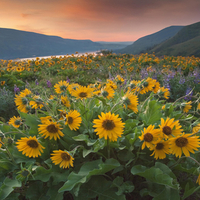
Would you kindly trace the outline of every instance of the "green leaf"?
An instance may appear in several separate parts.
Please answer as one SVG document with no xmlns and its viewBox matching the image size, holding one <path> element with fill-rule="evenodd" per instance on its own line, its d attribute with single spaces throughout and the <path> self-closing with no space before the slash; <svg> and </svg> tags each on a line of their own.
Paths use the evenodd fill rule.
<svg viewBox="0 0 200 200">
<path fill-rule="evenodd" d="M 180 200 L 180 198 L 179 191 L 168 187 L 165 187 L 165 188 L 160 194 L 153 198 L 153 200 Z"/>
<path fill-rule="evenodd" d="M 14 179 L 10 179 L 7 177 L 6 177 L 3 183 L 0 188 L 0 199 L 2 199 L 2 200 L 6 198 L 8 195 L 9 197 L 9 194 L 13 191 L 15 187 L 21 187 L 21 182 L 18 182 L 20 181 Z"/>
<path fill-rule="evenodd" d="M 68 177 L 68 181 L 59 189 L 59 192 L 68 191 L 70 191 L 76 186 L 80 187 L 80 185 L 86 182 L 91 176 L 95 175 L 99 175 L 104 174 L 109 171 L 119 166 L 120 165 L 118 161 L 114 159 L 111 158 L 111 159 L 106 160 L 105 164 L 101 159 L 89 162 L 84 163 L 80 170 L 77 174 L 73 172 L 72 171 Z"/>
<path fill-rule="evenodd" d="M 37 166 L 39 167 L 36 167 L 35 171 L 36 173 L 34 174 L 34 178 L 35 180 L 39 180 L 43 182 L 46 182 L 50 179 L 52 171 L 51 167 L 50 169 L 45 169 L 45 168 L 41 166 Z"/>
<path fill-rule="evenodd" d="M 140 114 L 140 116 L 145 123 L 147 125 L 154 124 L 161 119 L 162 115 L 161 111 L 160 110 L 161 106 L 162 105 L 155 100 L 151 100 L 153 101 L 149 101 L 145 111 L 144 110 L 144 114 Z"/>
<path fill-rule="evenodd" d="M 185 191 L 183 196 L 182 199 L 185 199 L 191 195 L 196 192 L 200 189 L 200 186 L 191 188 L 189 188 L 189 183 L 187 183 L 185 187 Z"/>
<path fill-rule="evenodd" d="M 179 187 L 176 180 L 174 179 L 169 175 L 164 172 L 160 169 L 155 167 L 148 168 L 144 166 L 140 165 L 138 165 L 133 167 L 132 166 L 131 172 L 133 175 L 137 175 L 141 176 L 154 183 L 155 183 L 167 186 L 174 189 L 178 189 Z"/>
<path fill-rule="evenodd" d="M 108 180 L 101 176 L 94 176 L 96 177 L 91 177 L 89 181 L 85 184 L 81 186 L 78 198 L 75 198 L 75 200 L 79 200 L 83 199 L 85 200 L 89 200 L 93 199 L 98 198 L 98 200 L 126 200 L 125 195 L 122 194 L 118 195 L 117 196 L 116 191 L 114 187 L 110 187 L 112 186 L 112 182 Z"/>
</svg>

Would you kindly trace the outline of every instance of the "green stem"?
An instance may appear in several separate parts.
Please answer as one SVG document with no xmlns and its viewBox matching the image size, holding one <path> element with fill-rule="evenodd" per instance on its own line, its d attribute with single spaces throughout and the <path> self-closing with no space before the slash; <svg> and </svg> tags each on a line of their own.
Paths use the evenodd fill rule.
<svg viewBox="0 0 200 200">
<path fill-rule="evenodd" d="M 109 136 L 107 139 L 107 147 L 108 155 L 108 159 L 110 159 L 110 145 Z"/>
<path fill-rule="evenodd" d="M 13 163 L 15 163 L 15 161 L 12 155 L 8 149 L 3 142 L 0 141 L 0 145 L 1 143 L 5 148 L 10 158 L 12 159 Z"/>
</svg>

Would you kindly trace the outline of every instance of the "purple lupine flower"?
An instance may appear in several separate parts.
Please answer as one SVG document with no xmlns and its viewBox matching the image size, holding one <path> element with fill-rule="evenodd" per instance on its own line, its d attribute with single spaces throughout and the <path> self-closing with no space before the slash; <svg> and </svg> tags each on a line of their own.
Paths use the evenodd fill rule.
<svg viewBox="0 0 200 200">
<path fill-rule="evenodd" d="M 48 88 L 52 87 L 52 85 L 50 81 L 48 79 L 47 81 L 47 87 L 50 87 Z"/>
<path fill-rule="evenodd" d="M 35 81 L 36 86 L 37 85 L 39 85 L 39 83 L 37 79 Z"/>
<path fill-rule="evenodd" d="M 15 84 L 14 86 L 14 93 L 16 94 L 20 92 L 20 90 Z"/>
<path fill-rule="evenodd" d="M 67 77 L 67 82 L 70 83 L 70 80 L 68 76 Z"/>
<path fill-rule="evenodd" d="M 193 95 L 193 91 L 191 92 L 192 88 L 189 87 L 187 87 L 187 89 L 186 89 L 186 95 L 188 95 L 190 93 L 190 96 L 185 97 L 184 99 L 186 100 L 191 100 L 191 97 L 189 97 Z M 191 92 L 191 93 L 190 92 Z"/>
<path fill-rule="evenodd" d="M 180 77 L 179 84 L 184 84 L 185 82 L 185 78 L 184 77 Z"/>
<path fill-rule="evenodd" d="M 141 78 L 143 79 L 147 77 L 148 77 L 148 73 L 146 69 L 142 68 L 141 73 Z"/>
</svg>

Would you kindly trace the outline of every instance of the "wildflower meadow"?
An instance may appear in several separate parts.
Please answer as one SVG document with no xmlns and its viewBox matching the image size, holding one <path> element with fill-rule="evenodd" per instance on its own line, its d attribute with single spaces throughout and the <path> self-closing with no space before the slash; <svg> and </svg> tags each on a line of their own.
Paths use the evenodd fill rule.
<svg viewBox="0 0 200 200">
<path fill-rule="evenodd" d="M 152 54 L 131 55 L 127 54 L 117 55 L 108 52 L 104 54 L 69 55 L 45 59 L 27 60 L 22 61 L 0 60 L 0 199 L 5 200 L 103 200 L 131 200 L 135 199 L 150 200 L 185 200 L 200 200 L 200 77 L 200 58 L 194 57 L 172 57 L 168 56 L 158 57 Z"/>
</svg>

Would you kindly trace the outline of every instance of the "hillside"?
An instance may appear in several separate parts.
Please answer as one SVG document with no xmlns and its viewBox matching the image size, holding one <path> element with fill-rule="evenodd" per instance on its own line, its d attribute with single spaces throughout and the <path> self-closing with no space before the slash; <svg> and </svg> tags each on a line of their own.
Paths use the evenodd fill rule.
<svg viewBox="0 0 200 200">
<path fill-rule="evenodd" d="M 197 57 L 200 57 L 200 22 L 186 26 L 179 31 L 175 36 L 160 44 L 151 49 L 152 50 L 146 51 L 149 53 L 155 52 L 156 55 L 160 56 L 160 55 L 179 56 L 191 56 L 193 55 Z"/>
<path fill-rule="evenodd" d="M 162 42 L 174 36 L 177 32 L 183 28 L 183 26 L 171 26 L 157 32 L 150 35 L 145 36 L 137 40 L 132 44 L 122 49 L 114 51 L 117 53 L 125 53 L 134 54 L 138 54 L 145 51 L 146 50 L 153 47 L 154 46 L 161 43 Z"/>
<path fill-rule="evenodd" d="M 94 42 L 90 40 L 82 40 L 66 39 L 56 36 L 49 36 L 32 32 L 29 32 L 12 29 L 0 28 L 0 59 L 10 59 L 30 57 L 40 56 L 59 55 L 71 54 L 77 52 L 75 51 L 82 52 L 87 52 L 99 50 L 105 48 L 101 44 Z"/>
</svg>

